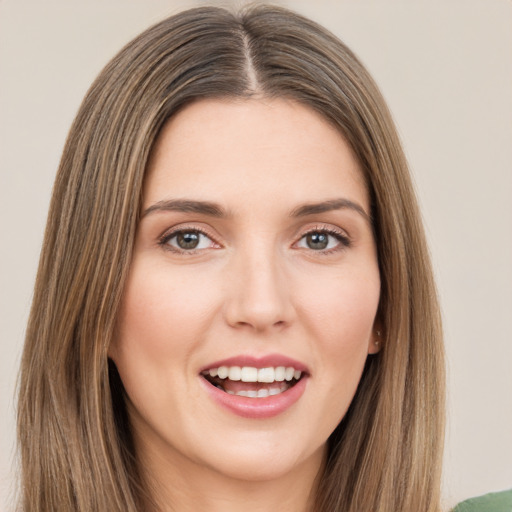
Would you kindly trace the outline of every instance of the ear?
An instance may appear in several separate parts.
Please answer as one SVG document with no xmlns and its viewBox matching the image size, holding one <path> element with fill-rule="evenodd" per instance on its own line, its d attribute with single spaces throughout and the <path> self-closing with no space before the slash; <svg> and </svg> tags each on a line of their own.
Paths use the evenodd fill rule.
<svg viewBox="0 0 512 512">
<path fill-rule="evenodd" d="M 119 354 L 119 342 L 120 334 L 119 315 L 115 322 L 111 339 L 107 348 L 107 357 L 115 362 Z"/>
<path fill-rule="evenodd" d="M 111 341 L 107 350 L 107 357 L 112 360 L 115 360 L 115 351 L 116 353 L 115 346 L 115 342 L 113 341 Z"/>
<path fill-rule="evenodd" d="M 376 354 L 381 350 L 383 342 L 383 332 L 381 324 L 378 320 L 376 320 L 373 327 L 372 334 L 371 338 L 369 342 L 368 353 L 371 354 Z"/>
<path fill-rule="evenodd" d="M 118 345 L 118 341 L 117 339 L 118 337 L 117 326 L 114 331 L 114 334 L 111 340 L 107 349 L 107 357 L 112 360 L 115 361 L 117 354 Z"/>
</svg>

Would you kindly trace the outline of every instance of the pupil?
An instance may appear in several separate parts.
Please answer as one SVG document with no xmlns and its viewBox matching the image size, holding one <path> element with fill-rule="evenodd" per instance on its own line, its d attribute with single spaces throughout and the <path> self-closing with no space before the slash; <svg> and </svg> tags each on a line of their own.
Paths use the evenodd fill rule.
<svg viewBox="0 0 512 512">
<path fill-rule="evenodd" d="M 326 248 L 328 244 L 328 235 L 321 233 L 309 233 L 306 239 L 308 247 L 312 249 L 320 250 Z"/>
<path fill-rule="evenodd" d="M 199 234 L 195 232 L 185 232 L 177 234 L 177 242 L 179 247 L 183 249 L 192 249 L 196 248 L 199 242 Z"/>
</svg>

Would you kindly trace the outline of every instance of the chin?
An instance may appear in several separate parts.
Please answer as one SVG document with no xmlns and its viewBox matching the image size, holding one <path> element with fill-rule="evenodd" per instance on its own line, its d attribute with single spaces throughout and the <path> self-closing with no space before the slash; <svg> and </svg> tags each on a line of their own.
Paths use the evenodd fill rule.
<svg viewBox="0 0 512 512">
<path fill-rule="evenodd" d="M 297 472 L 303 472 L 304 468 L 321 467 L 326 449 L 326 443 L 318 447 L 311 447 L 306 451 L 301 443 L 287 443 L 290 439 L 289 433 L 287 437 L 271 435 L 271 439 L 262 439 L 266 436 L 254 435 L 252 441 L 230 442 L 228 447 L 220 450 L 218 444 L 216 451 L 210 455 L 210 463 L 205 464 L 216 473 L 235 480 L 250 482 L 277 481 L 291 477 Z"/>
</svg>

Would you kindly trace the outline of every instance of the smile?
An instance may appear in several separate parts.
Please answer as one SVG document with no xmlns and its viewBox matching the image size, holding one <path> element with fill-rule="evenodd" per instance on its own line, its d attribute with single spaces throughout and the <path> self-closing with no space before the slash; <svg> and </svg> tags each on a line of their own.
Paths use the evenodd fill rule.
<svg viewBox="0 0 512 512">
<path fill-rule="evenodd" d="M 301 378 L 303 372 L 292 367 L 283 367 L 285 366 L 258 368 L 247 366 L 242 367 L 238 366 L 220 366 L 203 371 L 201 374 L 206 380 L 219 389 L 229 394 L 239 396 L 251 398 L 263 398 L 280 394 L 286 391 L 295 385 Z"/>
</svg>

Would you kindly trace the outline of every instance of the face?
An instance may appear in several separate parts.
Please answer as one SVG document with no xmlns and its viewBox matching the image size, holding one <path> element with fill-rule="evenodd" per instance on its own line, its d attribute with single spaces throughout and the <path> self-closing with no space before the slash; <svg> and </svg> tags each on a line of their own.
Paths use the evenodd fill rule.
<svg viewBox="0 0 512 512">
<path fill-rule="evenodd" d="M 139 452 L 159 466 L 186 468 L 250 480 L 269 479 L 320 467 L 327 438 L 342 419 L 354 395 L 368 354 L 376 351 L 374 322 L 379 300 L 380 283 L 375 244 L 369 219 L 369 201 L 359 165 L 342 136 L 315 112 L 292 101 L 280 100 L 203 100 L 185 108 L 165 125 L 153 151 L 144 188 L 143 209 L 118 324 L 118 333 L 108 353 L 117 366 L 128 397 L 128 410 Z"/>
</svg>

